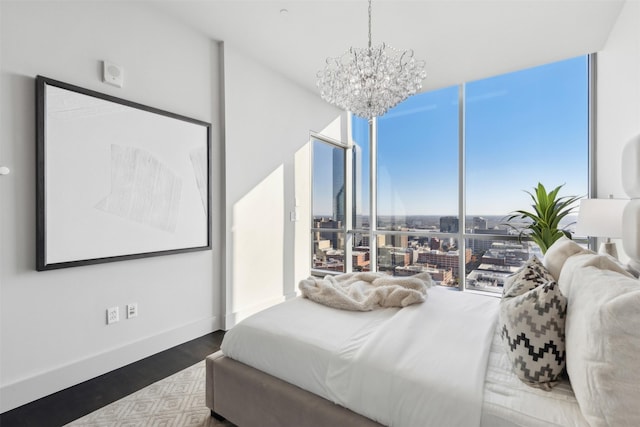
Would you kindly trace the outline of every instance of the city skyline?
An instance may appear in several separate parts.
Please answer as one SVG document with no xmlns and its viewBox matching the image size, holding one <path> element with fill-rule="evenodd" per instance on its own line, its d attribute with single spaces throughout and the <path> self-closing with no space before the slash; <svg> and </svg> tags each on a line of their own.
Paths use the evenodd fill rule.
<svg viewBox="0 0 640 427">
<path fill-rule="evenodd" d="M 410 231 L 421 232 L 440 224 L 440 219 L 449 217 L 458 219 L 458 215 L 408 215 L 404 216 L 384 215 L 378 215 L 378 230 L 389 231 L 388 227 L 408 227 Z M 508 215 L 465 215 L 466 230 L 476 228 L 487 230 L 497 228 L 502 230 L 512 228 L 509 226 L 519 226 L 525 224 L 526 221 L 515 219 L 507 222 Z M 578 215 L 577 212 L 564 217 L 560 222 L 560 227 L 574 230 Z M 357 220 L 364 224 L 363 230 L 368 230 L 369 215 L 358 215 Z M 325 214 L 323 215 L 313 215 L 314 220 L 333 220 L 332 214 Z M 478 223 L 475 219 L 483 219 L 487 222 L 485 227 L 478 227 Z"/>
</svg>

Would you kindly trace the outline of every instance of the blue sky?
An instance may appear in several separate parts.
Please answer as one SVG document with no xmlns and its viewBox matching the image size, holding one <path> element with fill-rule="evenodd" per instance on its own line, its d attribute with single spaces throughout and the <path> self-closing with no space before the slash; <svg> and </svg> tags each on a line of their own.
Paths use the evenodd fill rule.
<svg viewBox="0 0 640 427">
<path fill-rule="evenodd" d="M 532 190 L 540 180 L 548 189 L 564 184 L 561 195 L 586 195 L 588 179 L 588 89 L 587 56 L 567 60 L 465 84 L 466 167 L 467 215 L 505 215 L 516 209 L 529 208 L 530 200 L 523 190 Z M 458 87 L 454 86 L 413 96 L 378 119 L 378 212 L 382 215 L 457 215 L 458 208 Z M 368 213 L 368 128 L 365 120 L 356 119 L 352 137 L 362 148 L 360 213 Z M 332 212 L 326 197 L 315 197 L 314 213 Z M 319 174 L 314 181 L 314 192 L 322 192 L 323 180 Z M 314 160 L 314 169 L 320 169 L 323 161 L 319 155 Z"/>
</svg>

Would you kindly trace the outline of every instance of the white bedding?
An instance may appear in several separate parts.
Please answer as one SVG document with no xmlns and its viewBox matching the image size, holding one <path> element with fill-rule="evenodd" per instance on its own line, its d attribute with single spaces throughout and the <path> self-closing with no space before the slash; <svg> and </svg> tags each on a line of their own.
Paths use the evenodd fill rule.
<svg viewBox="0 0 640 427">
<path fill-rule="evenodd" d="M 513 372 L 497 328 L 494 337 L 490 352 L 485 382 L 481 426 L 486 427 L 511 427 L 515 426 L 528 427 L 590 427 L 581 412 L 568 380 L 563 380 L 550 391 L 530 387 L 521 382 Z"/>
<path fill-rule="evenodd" d="M 377 326 L 392 317 L 399 309 L 389 308 L 357 313 L 344 310 L 333 309 L 299 297 L 274 306 L 244 320 L 230 330 L 226 332 L 221 349 L 226 356 L 249 365 L 329 400 L 329 392 L 326 386 L 326 378 L 332 356 L 351 346 L 357 348 Z"/>
<path fill-rule="evenodd" d="M 327 379 L 333 401 L 388 426 L 480 426 L 482 392 L 491 340 L 495 329 L 498 300 L 438 287 L 430 289 L 427 302 L 404 308 L 382 325 L 356 350 L 343 352 L 334 360 Z"/>
<path fill-rule="evenodd" d="M 266 310 L 240 323 L 226 334 L 222 346 L 225 355 L 303 388 L 388 426 L 438 426 L 447 425 L 476 426 L 480 424 L 483 386 L 490 346 L 495 328 L 499 300 L 437 287 L 432 288 L 425 303 L 400 309 L 392 308 L 356 313 L 333 309 L 299 298 L 291 300 Z"/>
<path fill-rule="evenodd" d="M 402 309 L 390 308 L 357 313 L 329 308 L 302 298 L 297 298 L 270 308 L 245 320 L 226 333 L 222 346 L 224 354 L 389 426 L 459 426 L 506 427 L 587 426 L 568 382 L 563 382 L 549 392 L 524 385 L 513 373 L 496 328 L 497 308 L 500 299 L 434 287 L 430 289 L 426 303 Z M 349 372 L 349 365 L 358 367 Z M 482 325 L 480 332 L 474 328 Z"/>
</svg>

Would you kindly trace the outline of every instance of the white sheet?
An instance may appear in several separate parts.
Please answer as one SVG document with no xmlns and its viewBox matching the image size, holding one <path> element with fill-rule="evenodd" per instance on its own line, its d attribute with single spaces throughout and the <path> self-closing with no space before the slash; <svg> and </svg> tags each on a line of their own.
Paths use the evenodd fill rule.
<svg viewBox="0 0 640 427">
<path fill-rule="evenodd" d="M 327 373 L 332 356 L 351 347 L 357 348 L 363 343 L 378 325 L 391 318 L 399 309 L 389 308 L 357 313 L 349 311 L 333 309 L 299 297 L 274 306 L 244 320 L 227 332 L 220 348 L 226 356 L 249 365 L 327 399 L 330 395 L 326 382 Z"/>
<path fill-rule="evenodd" d="M 482 427 L 512 427 L 516 426 L 529 427 L 589 427 L 582 414 L 568 380 L 562 381 L 549 392 L 539 389 L 530 387 L 522 383 L 512 371 L 510 362 L 503 346 L 498 329 L 496 329 L 489 357 L 485 383 L 482 422 Z"/>
<path fill-rule="evenodd" d="M 226 355 L 344 406 L 388 426 L 438 426 L 447 425 L 476 426 L 480 424 L 483 385 L 491 341 L 495 327 L 499 300 L 492 298 L 434 287 L 424 303 L 401 309 L 390 308 L 361 313 L 341 311 L 298 298 L 268 309 L 242 322 L 227 333 L 221 349 Z"/>
</svg>

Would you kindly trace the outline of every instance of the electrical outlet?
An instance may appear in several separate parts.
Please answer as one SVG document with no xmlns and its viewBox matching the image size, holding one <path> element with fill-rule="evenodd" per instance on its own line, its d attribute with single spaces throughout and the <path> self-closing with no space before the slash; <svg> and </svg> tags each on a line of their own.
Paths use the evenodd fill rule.
<svg viewBox="0 0 640 427">
<path fill-rule="evenodd" d="M 111 324 L 119 321 L 119 307 L 115 306 L 117 307 L 112 307 L 107 309 L 107 324 Z"/>
<path fill-rule="evenodd" d="M 137 303 L 133 303 L 131 304 L 127 304 L 127 319 L 133 318 L 138 316 L 138 305 Z"/>
</svg>

